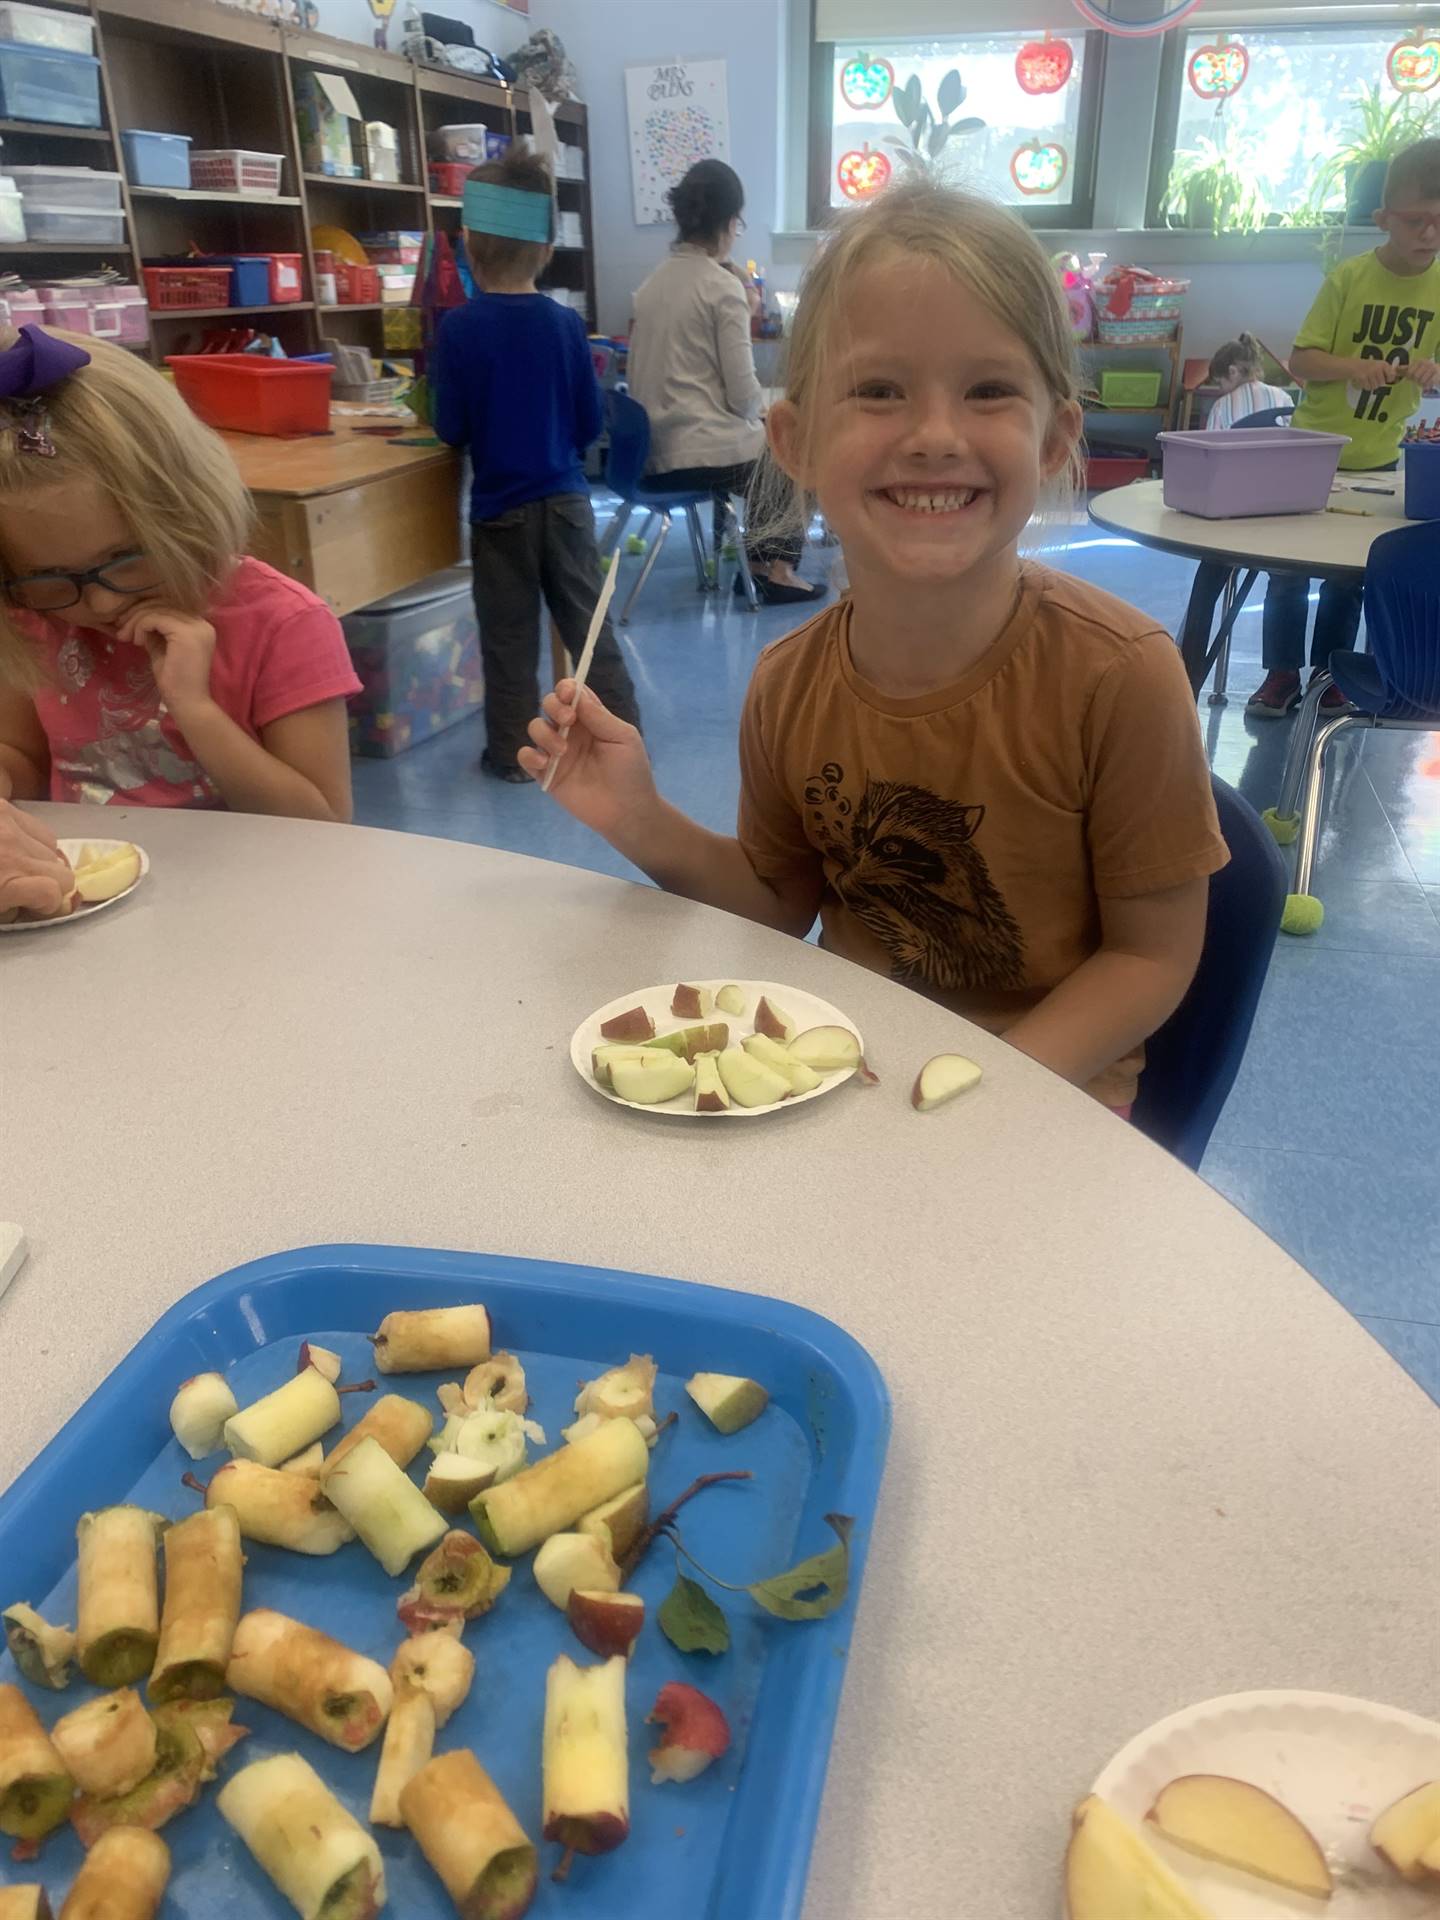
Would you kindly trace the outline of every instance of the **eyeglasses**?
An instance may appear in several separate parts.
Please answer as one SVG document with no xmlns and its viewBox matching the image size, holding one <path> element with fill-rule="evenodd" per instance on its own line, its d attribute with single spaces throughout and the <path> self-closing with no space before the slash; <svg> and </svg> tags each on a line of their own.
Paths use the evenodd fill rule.
<svg viewBox="0 0 1440 1920">
<path fill-rule="evenodd" d="M 110 558 L 90 570 L 74 572 L 57 570 L 20 576 L 0 581 L 0 591 L 11 605 L 33 611 L 49 612 L 64 610 L 79 603 L 88 587 L 93 584 L 120 595 L 131 596 L 145 592 L 159 583 L 154 561 L 145 552 L 137 550 Z"/>
<path fill-rule="evenodd" d="M 1429 231 L 1440 235 L 1440 210 L 1435 211 L 1391 212 L 1389 217 L 1395 223 L 1404 228 L 1407 233 L 1417 238 Z"/>
</svg>

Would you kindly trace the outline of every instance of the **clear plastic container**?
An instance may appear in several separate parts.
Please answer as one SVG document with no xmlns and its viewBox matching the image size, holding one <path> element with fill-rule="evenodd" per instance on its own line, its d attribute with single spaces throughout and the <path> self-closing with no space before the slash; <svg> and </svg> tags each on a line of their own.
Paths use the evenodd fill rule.
<svg viewBox="0 0 1440 1920">
<path fill-rule="evenodd" d="M 483 682 L 471 585 L 463 569 L 449 569 L 346 618 L 343 623 L 353 662 L 364 687 L 349 703 L 353 749 L 364 755 L 388 757 L 429 738 L 477 711 L 483 703 Z"/>
<path fill-rule="evenodd" d="M 472 166 L 487 160 L 487 137 L 491 130 L 482 123 L 462 123 L 443 126 L 436 130 L 434 138 L 438 151 L 434 157 L 443 161 L 462 162 Z"/>
<path fill-rule="evenodd" d="M 186 135 L 126 128 L 120 136 L 131 184 L 159 188 L 188 189 L 191 184 L 190 154 L 191 138 Z"/>
<path fill-rule="evenodd" d="M 94 28 L 92 20 L 85 15 L 25 4 L 18 0 L 8 0 L 8 4 L 0 4 L 0 39 L 28 45 L 37 45 L 89 55 L 94 53 Z"/>
<path fill-rule="evenodd" d="M 0 176 L 0 243 L 22 243 L 26 237 L 22 197 L 8 177 Z"/>
<path fill-rule="evenodd" d="M 1163 500 L 1167 507 L 1209 519 L 1315 512 L 1325 509 L 1347 436 L 1286 427 L 1242 431 L 1208 430 L 1160 433 L 1164 459 Z"/>
<path fill-rule="evenodd" d="M 101 123 L 99 60 L 94 55 L 41 45 L 28 45 L 0 40 L 0 117 L 82 127 L 99 127 Z"/>
<path fill-rule="evenodd" d="M 121 211 L 121 174 L 82 167 L 51 165 L 17 165 L 7 169 L 22 196 L 50 208 L 102 209 Z"/>
<path fill-rule="evenodd" d="M 43 304 L 31 289 L 22 289 L 0 296 L 0 319 L 17 328 L 25 324 L 41 324 L 44 316 Z"/>
<path fill-rule="evenodd" d="M 100 208 L 53 207 L 27 198 L 25 205 L 27 236 L 30 240 L 59 244 L 118 246 L 124 243 L 124 212 Z"/>
</svg>

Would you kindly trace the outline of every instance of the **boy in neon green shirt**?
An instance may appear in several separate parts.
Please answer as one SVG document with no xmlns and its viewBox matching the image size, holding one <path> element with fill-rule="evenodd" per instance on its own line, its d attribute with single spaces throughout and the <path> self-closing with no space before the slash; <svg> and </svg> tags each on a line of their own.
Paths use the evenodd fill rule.
<svg viewBox="0 0 1440 1920">
<path fill-rule="evenodd" d="M 1297 336 L 1291 367 L 1307 384 L 1294 416 L 1294 426 L 1348 435 L 1339 466 L 1346 472 L 1388 470 L 1396 466 L 1404 426 L 1419 406 L 1424 392 L 1440 380 L 1440 138 L 1418 142 L 1391 162 L 1376 222 L 1387 238 L 1377 250 L 1342 262 L 1329 276 Z M 1271 574 L 1264 608 L 1262 653 L 1267 676 L 1247 705 L 1259 717 L 1281 717 L 1300 701 L 1309 583 L 1302 575 Z M 1352 648 L 1359 627 L 1364 583 L 1329 579 L 1321 585 L 1311 652 L 1312 673 L 1327 666 L 1331 652 Z M 1333 686 L 1321 700 L 1324 711 L 1343 711 L 1345 700 Z"/>
</svg>

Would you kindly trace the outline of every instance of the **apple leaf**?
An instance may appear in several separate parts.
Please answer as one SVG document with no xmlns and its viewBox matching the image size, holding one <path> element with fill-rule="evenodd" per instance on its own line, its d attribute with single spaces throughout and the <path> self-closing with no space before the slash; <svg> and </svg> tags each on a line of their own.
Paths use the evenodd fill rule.
<svg viewBox="0 0 1440 1920">
<path fill-rule="evenodd" d="M 848 1591 L 849 1563 L 849 1540 L 855 1523 L 851 1517 L 827 1513 L 825 1520 L 838 1536 L 838 1544 L 777 1575 L 749 1586 L 747 1590 L 759 1605 L 774 1616 L 793 1621 L 825 1618 L 842 1606 Z"/>
<path fill-rule="evenodd" d="M 730 1641 L 728 1625 L 723 1611 L 698 1583 L 683 1575 L 677 1575 L 676 1584 L 660 1608 L 657 1617 L 662 1632 L 682 1652 L 703 1651 L 718 1655 L 727 1651 Z"/>
</svg>

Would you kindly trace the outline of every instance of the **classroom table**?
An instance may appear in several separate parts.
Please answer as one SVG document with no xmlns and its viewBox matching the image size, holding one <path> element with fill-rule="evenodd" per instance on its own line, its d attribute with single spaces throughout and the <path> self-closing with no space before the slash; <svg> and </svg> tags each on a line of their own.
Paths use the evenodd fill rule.
<svg viewBox="0 0 1440 1920">
<path fill-rule="evenodd" d="M 1207 519 L 1165 507 L 1162 480 L 1141 481 L 1093 497 L 1089 516 L 1098 525 L 1154 549 L 1230 567 L 1219 627 L 1202 652 L 1191 648 L 1184 658 L 1196 694 L 1219 662 L 1212 704 L 1225 705 L 1225 678 L 1232 627 L 1260 572 L 1298 572 L 1312 578 L 1341 579 L 1363 576 L 1371 545 L 1381 534 L 1411 523 L 1403 513 L 1404 475 L 1400 472 L 1338 474 L 1327 510 L 1304 514 Z"/>
<path fill-rule="evenodd" d="M 2 1204 L 31 1234 L 33 1257 L 0 1306 L 0 1485 L 16 1473 L 169 1304 L 218 1271 L 271 1251 L 333 1241 L 406 1243 L 595 1263 L 779 1296 L 832 1316 L 871 1350 L 893 1395 L 894 1433 L 855 1631 L 805 1912 L 822 1920 L 1049 1920 L 1072 1806 L 1125 1740 L 1186 1703 L 1257 1686 L 1327 1689 L 1440 1715 L 1433 1557 L 1440 1532 L 1440 1414 L 1358 1323 L 1227 1202 L 1111 1113 L 925 998 L 800 941 L 650 889 L 495 850 L 409 835 L 237 815 L 39 807 L 60 832 L 135 836 L 154 864 L 134 896 L 88 922 L 0 939 L 0 1051 L 8 1097 Z M 616 1109 L 578 1078 L 567 1059 L 570 1032 L 592 1008 L 632 989 L 698 975 L 791 981 L 828 998 L 858 1023 L 881 1081 L 750 1122 L 691 1123 Z M 910 1109 L 909 1085 L 927 1056 L 958 1048 L 986 1069 L 976 1091 L 930 1115 Z"/>
<path fill-rule="evenodd" d="M 258 525 L 251 552 L 312 589 L 339 615 L 366 605 L 463 559 L 460 515 L 461 455 L 447 446 L 405 447 L 362 431 L 363 426 L 384 424 L 380 418 L 361 423 L 335 414 L 329 435 L 294 440 L 229 432 L 223 435 L 255 500 Z M 429 429 L 413 423 L 404 437 L 429 436 Z"/>
</svg>

